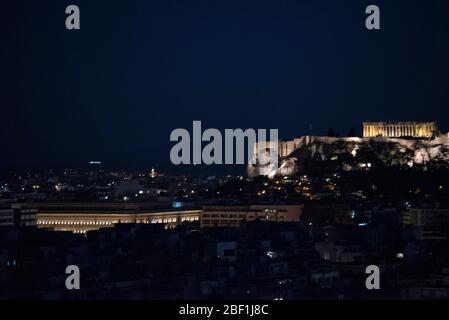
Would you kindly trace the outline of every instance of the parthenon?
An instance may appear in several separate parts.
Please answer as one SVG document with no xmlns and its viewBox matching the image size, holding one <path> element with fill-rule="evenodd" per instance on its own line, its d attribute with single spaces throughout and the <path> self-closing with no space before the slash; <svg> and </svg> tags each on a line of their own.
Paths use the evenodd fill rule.
<svg viewBox="0 0 449 320">
<path fill-rule="evenodd" d="M 431 138 L 437 131 L 437 126 L 436 122 L 363 122 L 363 137 L 384 137 L 395 138 L 406 137 L 427 138 Z"/>
</svg>

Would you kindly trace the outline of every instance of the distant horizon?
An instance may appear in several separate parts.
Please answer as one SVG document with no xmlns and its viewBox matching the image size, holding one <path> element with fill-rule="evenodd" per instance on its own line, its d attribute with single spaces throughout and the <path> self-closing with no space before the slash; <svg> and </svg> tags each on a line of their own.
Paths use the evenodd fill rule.
<svg viewBox="0 0 449 320">
<path fill-rule="evenodd" d="M 127 171 L 139 172 L 151 170 L 153 168 L 159 171 L 172 174 L 188 175 L 192 173 L 197 175 L 199 174 L 212 175 L 215 173 L 221 175 L 231 174 L 236 175 L 246 175 L 247 164 L 243 165 L 207 165 L 203 164 L 199 165 L 175 165 L 171 164 L 167 156 L 167 161 L 162 163 L 148 162 L 151 164 L 135 163 L 131 165 L 125 161 L 110 161 L 98 158 L 88 159 L 81 161 L 65 163 L 43 164 L 36 164 L 26 163 L 11 165 L 7 168 L 0 165 L 0 174 L 7 172 L 16 172 L 58 170 L 59 171 L 67 169 L 72 170 L 90 170 Z M 288 138 L 280 137 L 279 141 L 288 141 L 305 136 L 311 136 L 326 137 L 329 135 L 315 135 L 305 134 Z M 446 135 L 445 131 L 438 126 L 441 133 Z M 392 121 L 369 121 L 372 122 L 383 122 L 387 123 Z M 101 164 L 90 164 L 90 162 L 101 162 Z M 338 137 L 343 138 L 347 136 L 343 134 Z M 363 137 L 359 134 L 353 137 Z M 427 121 L 412 121 L 415 122 L 429 122 Z M 168 148 L 167 154 L 168 156 L 170 150 Z M 410 122 L 408 121 L 397 121 L 400 122 Z M 340 132 L 335 131 L 337 135 Z M 430 121 L 438 123 L 438 121 Z M 352 129 L 350 127 L 348 131 Z"/>
</svg>

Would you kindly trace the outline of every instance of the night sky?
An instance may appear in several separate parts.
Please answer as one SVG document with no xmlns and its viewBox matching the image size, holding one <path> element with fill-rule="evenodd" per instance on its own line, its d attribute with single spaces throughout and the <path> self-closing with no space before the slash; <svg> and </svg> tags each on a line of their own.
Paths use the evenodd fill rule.
<svg viewBox="0 0 449 320">
<path fill-rule="evenodd" d="M 365 120 L 405 121 L 416 120 L 436 120 L 444 131 L 448 131 L 449 75 L 449 0 L 396 0 L 392 1 L 328 0 L 186 0 L 128 1 L 70 0 L 41 1 L 2 0 L 0 4 L 1 66 L 0 107 L 0 169 L 63 166 L 79 166 L 91 160 L 98 160 L 115 167 L 169 167 L 170 131 L 179 127 L 191 130 L 192 120 L 201 120 L 204 128 L 278 128 L 280 138 L 290 138 L 308 134 L 325 135 L 331 126 L 345 136 L 352 126 L 361 134 L 361 122 Z M 376 3 L 381 9 L 381 31 L 368 31 L 365 27 L 365 7 Z M 77 4 L 81 11 L 81 31 L 70 31 L 65 28 L 65 6 Z"/>
</svg>

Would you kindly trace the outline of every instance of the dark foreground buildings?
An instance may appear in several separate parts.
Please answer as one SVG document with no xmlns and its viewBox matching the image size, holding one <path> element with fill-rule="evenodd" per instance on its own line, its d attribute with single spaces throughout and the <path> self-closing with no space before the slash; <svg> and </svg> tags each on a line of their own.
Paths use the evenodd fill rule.
<svg viewBox="0 0 449 320">
<path fill-rule="evenodd" d="M 428 236 L 432 224 L 426 224 L 424 229 L 415 223 L 414 212 L 407 223 L 403 225 L 401 213 L 393 209 L 379 208 L 356 213 L 335 207 L 319 219 L 308 220 L 307 213 L 317 209 L 306 205 L 303 222 L 241 221 L 239 227 L 200 228 L 200 222 L 185 222 L 174 229 L 168 229 L 162 224 L 118 224 L 114 227 L 87 232 L 87 236 L 65 232 L 56 232 L 45 229 L 2 227 L 0 233 L 0 299 L 265 299 L 432 299 L 449 298 L 449 279 L 447 234 L 441 233 L 437 236 Z M 367 290 L 365 268 L 373 264 L 379 266 L 381 273 L 381 290 Z M 81 290 L 67 290 L 65 268 L 69 265 L 78 265 L 81 273 Z M 341 220 L 341 214 L 349 216 Z"/>
<path fill-rule="evenodd" d="M 46 184 L 48 177 L 28 178 L 26 183 L 12 179 L 1 184 L 10 190 L 5 191 L 0 209 L 0 299 L 334 299 L 449 299 L 449 231 L 448 173 L 429 166 L 425 170 L 413 167 L 370 169 L 347 172 L 333 169 L 338 160 L 325 160 L 317 173 L 270 179 L 259 177 L 252 180 L 236 177 L 223 180 L 171 178 L 156 181 L 138 176 L 117 178 L 111 182 L 110 176 L 78 178 L 82 173 L 66 174 Z M 66 290 L 66 267 L 75 264 L 80 270 L 80 290 Z M 372 264 L 380 268 L 380 290 L 368 290 L 366 286 L 366 268 Z M 121 181 L 139 181 L 131 194 L 119 194 L 112 200 L 105 199 L 120 189 Z M 66 191 L 55 189 L 60 184 L 68 186 Z M 26 184 L 41 187 L 29 191 Z M 9 200 L 11 193 L 22 200 Z M 94 197 L 96 191 L 101 182 L 101 192 Z"/>
</svg>

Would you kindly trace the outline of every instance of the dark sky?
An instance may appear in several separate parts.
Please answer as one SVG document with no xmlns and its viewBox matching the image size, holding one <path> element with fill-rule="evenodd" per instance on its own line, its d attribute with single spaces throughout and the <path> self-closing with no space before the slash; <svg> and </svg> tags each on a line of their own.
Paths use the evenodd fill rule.
<svg viewBox="0 0 449 320">
<path fill-rule="evenodd" d="M 0 96 L 0 168 L 51 166 L 77 166 L 91 160 L 100 160 L 112 166 L 128 167 L 165 166 L 169 164 L 170 132 L 177 127 L 191 129 L 192 120 L 201 120 L 206 128 L 278 128 L 281 139 L 307 134 L 326 134 L 329 127 L 334 127 L 344 135 L 352 126 L 361 134 L 361 122 L 365 120 L 403 121 L 414 120 L 437 120 L 443 130 L 448 130 L 449 71 L 449 0 L 396 0 L 392 1 L 328 0 L 159 0 L 155 1 L 45 0 L 36 1 L 2 0 L 0 4 L 1 49 L 0 54 L 1 79 Z M 81 31 L 65 30 L 65 6 L 76 3 L 81 8 Z M 381 9 L 381 31 L 365 30 L 365 7 L 376 3 Z"/>
</svg>

